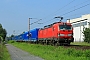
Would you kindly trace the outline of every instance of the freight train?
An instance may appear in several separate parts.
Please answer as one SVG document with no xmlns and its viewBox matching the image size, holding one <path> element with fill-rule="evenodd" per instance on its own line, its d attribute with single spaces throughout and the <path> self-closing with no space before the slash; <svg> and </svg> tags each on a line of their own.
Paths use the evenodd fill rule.
<svg viewBox="0 0 90 60">
<path fill-rule="evenodd" d="M 12 40 L 21 41 L 29 41 L 37 43 L 47 44 L 56 45 L 61 45 L 65 44 L 69 45 L 70 43 L 74 41 L 73 34 L 73 28 L 71 24 L 72 23 L 60 22 L 55 22 L 55 23 L 45 26 L 42 28 L 36 28 L 32 30 L 28 31 L 24 33 L 13 37 Z"/>
</svg>

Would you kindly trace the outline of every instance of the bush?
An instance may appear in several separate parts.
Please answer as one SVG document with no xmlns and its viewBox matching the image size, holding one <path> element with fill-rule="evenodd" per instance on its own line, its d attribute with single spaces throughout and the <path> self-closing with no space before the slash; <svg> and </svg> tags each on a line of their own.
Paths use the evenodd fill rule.
<svg viewBox="0 0 90 60">
<path fill-rule="evenodd" d="M 15 43 L 15 41 L 13 40 L 11 40 L 7 42 L 11 43 Z"/>
<path fill-rule="evenodd" d="M 84 32 L 83 30 L 84 37 L 84 41 L 90 43 L 90 28 L 85 28 Z"/>
</svg>

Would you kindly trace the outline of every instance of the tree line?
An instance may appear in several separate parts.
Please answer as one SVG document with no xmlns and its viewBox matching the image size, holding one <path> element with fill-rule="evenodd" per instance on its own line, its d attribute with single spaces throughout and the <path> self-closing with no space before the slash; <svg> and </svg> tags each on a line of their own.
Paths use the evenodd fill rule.
<svg viewBox="0 0 90 60">
<path fill-rule="evenodd" d="M 4 42 L 7 34 L 7 33 L 6 29 L 3 28 L 1 24 L 0 25 L 0 36 L 1 38 L 2 36 L 3 40 Z M 0 40 L 1 41 L 2 40 L 0 37 Z"/>
</svg>

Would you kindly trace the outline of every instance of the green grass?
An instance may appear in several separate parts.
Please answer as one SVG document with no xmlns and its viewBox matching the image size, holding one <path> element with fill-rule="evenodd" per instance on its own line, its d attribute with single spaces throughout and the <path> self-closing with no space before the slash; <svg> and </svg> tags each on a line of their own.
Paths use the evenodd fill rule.
<svg viewBox="0 0 90 60">
<path fill-rule="evenodd" d="M 46 60 L 90 60 L 90 50 L 86 50 L 82 51 L 83 50 L 78 50 L 70 48 L 65 48 L 62 46 L 57 47 L 48 45 L 32 44 L 26 43 L 22 43 L 12 42 L 14 43 L 10 43 L 17 47 L 30 53 L 31 54 L 38 56 Z"/>
<path fill-rule="evenodd" d="M 0 60 L 11 60 L 10 56 L 5 45 L 1 45 L 0 43 Z"/>
<path fill-rule="evenodd" d="M 84 42 L 74 42 L 70 44 L 73 45 L 81 45 L 90 46 L 90 43 Z"/>
</svg>

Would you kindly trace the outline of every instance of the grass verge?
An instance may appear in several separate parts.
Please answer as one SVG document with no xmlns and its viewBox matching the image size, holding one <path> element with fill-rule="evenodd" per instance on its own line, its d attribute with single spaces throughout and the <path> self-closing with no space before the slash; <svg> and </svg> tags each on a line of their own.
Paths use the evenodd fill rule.
<svg viewBox="0 0 90 60">
<path fill-rule="evenodd" d="M 0 60 L 11 60 L 10 56 L 7 49 L 5 45 L 1 45 L 0 43 Z"/>
<path fill-rule="evenodd" d="M 85 51 L 81 50 L 77 50 L 72 48 L 65 48 L 62 46 L 57 47 L 48 45 L 32 44 L 26 43 L 22 43 L 14 42 L 12 43 L 10 43 L 17 47 L 30 53 L 31 54 L 38 56 L 46 60 L 90 60 L 90 50 L 83 50 Z"/>
</svg>

